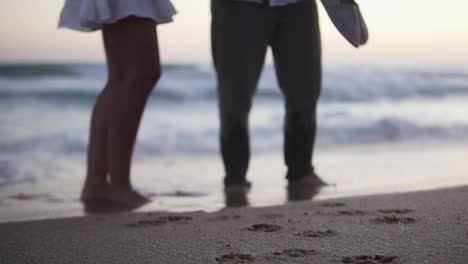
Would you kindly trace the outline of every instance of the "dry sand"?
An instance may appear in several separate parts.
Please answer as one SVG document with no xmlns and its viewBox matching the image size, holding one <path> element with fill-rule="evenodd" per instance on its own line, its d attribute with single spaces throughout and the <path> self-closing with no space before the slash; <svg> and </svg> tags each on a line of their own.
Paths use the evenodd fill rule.
<svg viewBox="0 0 468 264">
<path fill-rule="evenodd" d="M 199 212 L 178 214 L 170 213 L 135 213 L 91 216 L 75 218 L 11 223 L 0 224 L 0 263 L 227 263 L 352 263 L 357 264 L 392 263 L 468 263 L 468 186 L 434 191 L 361 197 L 323 201 L 292 203 L 276 207 L 226 209 L 216 213 Z"/>
</svg>

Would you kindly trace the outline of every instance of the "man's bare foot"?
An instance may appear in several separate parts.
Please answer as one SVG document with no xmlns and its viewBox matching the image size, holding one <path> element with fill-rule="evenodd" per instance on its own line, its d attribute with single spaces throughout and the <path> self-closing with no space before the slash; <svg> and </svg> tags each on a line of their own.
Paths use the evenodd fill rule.
<svg viewBox="0 0 468 264">
<path fill-rule="evenodd" d="M 297 180 L 291 181 L 288 184 L 288 186 L 292 187 L 301 186 L 306 186 L 323 187 L 327 185 L 329 185 L 319 177 L 314 171 L 311 172 L 307 174 L 303 177 Z"/>
<path fill-rule="evenodd" d="M 225 187 L 224 191 L 227 193 L 248 193 L 251 187 L 251 183 L 247 181 L 245 183 L 235 184 L 230 184 L 226 186 Z"/>
<path fill-rule="evenodd" d="M 250 182 L 246 182 L 242 184 L 231 184 L 227 186 L 226 185 L 224 191 L 225 197 L 225 201 L 226 207 L 239 207 L 248 206 L 249 204 L 248 197 L 247 199 L 247 194 L 250 190 L 251 186 Z"/>
<path fill-rule="evenodd" d="M 139 207 L 151 201 L 147 198 L 138 192 L 134 190 L 131 188 L 126 188 L 114 186 L 110 186 L 110 187 L 107 192 L 107 196 L 106 198 L 114 202 L 122 204 L 127 206 L 134 207 Z"/>
<path fill-rule="evenodd" d="M 320 192 L 321 188 L 326 186 L 328 184 L 322 180 L 318 175 L 313 172 L 310 172 L 302 178 L 298 180 L 289 182 L 287 187 L 287 191 L 288 201 L 293 201 L 310 200 Z"/>
</svg>

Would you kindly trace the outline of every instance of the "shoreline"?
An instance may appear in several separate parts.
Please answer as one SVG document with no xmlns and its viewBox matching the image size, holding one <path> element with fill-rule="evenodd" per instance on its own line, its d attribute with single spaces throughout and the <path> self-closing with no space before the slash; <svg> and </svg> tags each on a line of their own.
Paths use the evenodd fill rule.
<svg viewBox="0 0 468 264">
<path fill-rule="evenodd" d="M 6 263 L 168 263 L 370 263 L 453 263 L 465 264 L 468 258 L 468 186 L 454 188 L 420 192 L 368 196 L 317 201 L 297 202 L 279 206 L 256 208 L 231 208 L 212 213 L 201 212 L 181 213 L 151 212 L 104 215 L 0 224 L 1 239 L 0 244 L 0 255 Z"/>
<path fill-rule="evenodd" d="M 312 200 L 321 200 L 377 194 L 387 194 L 429 190 L 468 185 L 468 165 L 466 161 L 468 146 L 464 144 L 419 144 L 415 145 L 393 144 L 364 146 L 351 146 L 335 148 L 318 148 L 315 157 L 319 175 L 327 182 L 333 184 L 314 196 Z M 196 156 L 168 155 L 161 157 L 136 159 L 133 171 L 136 187 L 154 201 L 137 211 L 141 212 L 158 211 L 183 212 L 201 210 L 209 212 L 217 211 L 225 207 L 225 199 L 222 189 L 222 167 L 219 155 Z M 60 178 L 53 178 L 47 181 L 0 187 L 0 222 L 84 216 L 83 207 L 79 201 L 79 197 L 84 171 L 83 163 L 72 157 L 64 158 L 63 170 L 72 174 Z M 247 198 L 251 207 L 261 207 L 286 204 L 288 198 L 284 176 L 285 170 L 280 152 L 275 153 L 258 153 L 253 156 L 248 178 L 254 184 Z"/>
</svg>

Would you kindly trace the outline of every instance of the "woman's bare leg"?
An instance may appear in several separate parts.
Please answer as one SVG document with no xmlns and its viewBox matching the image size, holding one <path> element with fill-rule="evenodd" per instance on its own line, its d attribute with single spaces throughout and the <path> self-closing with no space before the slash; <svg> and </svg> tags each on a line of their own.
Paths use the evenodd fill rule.
<svg viewBox="0 0 468 264">
<path fill-rule="evenodd" d="M 110 198 L 120 200 L 125 203 L 135 203 L 145 201 L 144 197 L 133 191 L 130 179 L 130 172 L 133 149 L 139 126 L 146 102 L 152 90 L 160 75 L 160 65 L 158 49 L 156 28 L 153 21 L 141 18 L 131 17 L 114 24 L 106 25 L 103 30 L 104 45 L 106 52 L 109 75 L 107 84 L 97 101 L 93 112 L 88 159 L 88 172 L 84 190 L 106 191 Z"/>
<path fill-rule="evenodd" d="M 108 171 L 106 152 L 107 136 L 106 107 L 106 102 L 107 98 L 106 93 L 107 89 L 105 88 L 98 97 L 95 104 L 91 118 L 90 135 L 88 149 L 86 178 L 81 199 L 105 198 L 108 185 L 107 177 Z"/>
</svg>

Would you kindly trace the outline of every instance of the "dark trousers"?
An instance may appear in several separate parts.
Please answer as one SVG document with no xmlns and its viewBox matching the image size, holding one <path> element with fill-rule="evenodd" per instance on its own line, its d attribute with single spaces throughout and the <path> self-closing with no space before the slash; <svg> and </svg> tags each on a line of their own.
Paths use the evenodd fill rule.
<svg viewBox="0 0 468 264">
<path fill-rule="evenodd" d="M 266 5 L 232 0 L 212 0 L 212 51 L 217 80 L 221 126 L 220 136 L 222 157 L 225 169 L 225 184 L 245 183 L 250 154 L 248 126 L 248 117 L 265 58 L 267 47 L 271 45 L 279 86 L 285 99 L 286 112 L 284 130 L 284 157 L 288 170 L 286 178 L 290 181 L 294 181 L 313 171 L 312 155 L 316 133 L 316 109 L 321 90 L 321 46 L 317 7 L 314 0 L 304 0 L 298 3 L 280 7 L 270 7 Z"/>
</svg>

